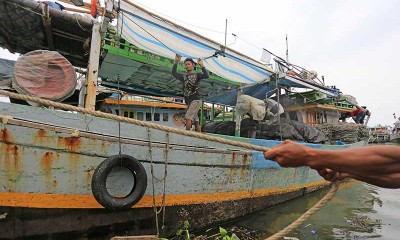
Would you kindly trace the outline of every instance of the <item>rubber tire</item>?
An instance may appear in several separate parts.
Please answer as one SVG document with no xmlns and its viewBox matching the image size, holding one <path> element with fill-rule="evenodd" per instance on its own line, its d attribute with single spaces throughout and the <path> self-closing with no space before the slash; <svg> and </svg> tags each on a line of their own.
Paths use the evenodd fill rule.
<svg viewBox="0 0 400 240">
<path fill-rule="evenodd" d="M 111 210 L 125 210 L 129 209 L 137 203 L 143 196 L 146 190 L 147 186 L 147 175 L 145 170 L 142 164 L 138 160 L 131 156 L 123 154 L 112 156 L 104 160 L 96 169 L 92 177 L 91 186 L 93 195 L 99 204 L 105 208 Z M 132 189 L 128 195 L 122 198 L 115 197 L 111 195 L 108 191 L 106 187 L 106 180 L 109 174 L 113 168 L 122 166 L 128 168 L 132 173 L 135 179 L 135 183 Z"/>
</svg>

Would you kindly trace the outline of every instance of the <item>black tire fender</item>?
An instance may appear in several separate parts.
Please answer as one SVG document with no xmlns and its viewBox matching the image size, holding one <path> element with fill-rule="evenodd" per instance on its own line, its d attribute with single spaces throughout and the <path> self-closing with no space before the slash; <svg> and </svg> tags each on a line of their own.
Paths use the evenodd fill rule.
<svg viewBox="0 0 400 240">
<path fill-rule="evenodd" d="M 135 158 L 128 155 L 122 154 L 120 155 L 115 155 L 108 158 L 101 162 L 94 172 L 91 183 L 91 187 L 93 195 L 99 204 L 103 206 L 104 208 L 112 210 L 125 210 L 129 209 L 137 203 L 143 196 L 146 190 L 147 186 L 147 175 L 145 170 L 142 164 Z M 108 191 L 106 187 L 106 181 L 108 176 L 113 168 L 122 166 L 130 170 L 133 175 L 135 182 L 133 187 L 128 195 L 124 197 L 115 197 L 111 195 Z"/>
</svg>

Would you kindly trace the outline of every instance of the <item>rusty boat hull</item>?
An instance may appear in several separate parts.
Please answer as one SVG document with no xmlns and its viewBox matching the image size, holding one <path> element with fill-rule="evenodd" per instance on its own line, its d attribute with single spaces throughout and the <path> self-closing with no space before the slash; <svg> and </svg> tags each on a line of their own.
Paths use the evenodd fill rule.
<svg viewBox="0 0 400 240">
<path fill-rule="evenodd" d="M 262 153 L 228 145 L 161 131 L 126 123 L 74 113 L 7 103 L 0 103 L 0 185 L 0 239 L 12 239 L 53 237 L 59 239 L 71 237 L 105 238 L 103 236 L 155 234 L 157 230 L 154 206 L 166 209 L 158 214 L 158 223 L 159 231 L 162 236 L 172 236 L 183 221 L 189 220 L 194 230 L 216 224 L 251 213 L 299 197 L 328 185 L 316 172 L 306 167 L 291 169 L 282 168 L 273 161 L 265 160 Z M 115 211 L 104 209 L 93 196 L 91 186 L 92 177 L 98 165 L 109 157 L 121 153 L 135 157 L 143 165 L 147 175 L 147 188 L 143 197 L 129 210 Z M 107 181 L 107 187 L 117 195 L 122 195 L 131 188 L 132 180 L 125 170 L 121 169 L 111 172 Z M 281 141 L 228 137 L 236 140 L 269 147 L 279 144 Z M 306 144 L 314 148 L 340 149 L 360 145 L 358 144 L 336 146 L 332 145 Z"/>
</svg>

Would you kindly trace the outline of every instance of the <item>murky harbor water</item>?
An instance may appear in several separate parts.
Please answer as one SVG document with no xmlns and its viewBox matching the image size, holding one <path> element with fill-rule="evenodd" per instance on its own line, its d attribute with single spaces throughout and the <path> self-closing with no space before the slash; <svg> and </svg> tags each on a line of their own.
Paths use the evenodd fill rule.
<svg viewBox="0 0 400 240">
<path fill-rule="evenodd" d="M 301 240 L 318 239 L 386 239 L 391 240 L 400 239 L 400 189 L 397 190 L 380 188 L 352 180 L 342 184 L 338 192 L 332 200 L 324 207 L 288 236 L 297 238 Z M 257 213 L 240 219 L 223 226 L 228 229 L 240 234 L 242 239 L 264 239 L 288 225 L 295 220 L 303 213 L 323 197 L 326 191 L 321 191 Z"/>
</svg>

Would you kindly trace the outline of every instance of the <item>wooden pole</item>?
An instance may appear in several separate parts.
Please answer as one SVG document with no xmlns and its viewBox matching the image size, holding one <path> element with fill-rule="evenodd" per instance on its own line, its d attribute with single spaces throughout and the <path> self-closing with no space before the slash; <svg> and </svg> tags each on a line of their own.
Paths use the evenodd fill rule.
<svg viewBox="0 0 400 240">
<path fill-rule="evenodd" d="M 236 118 L 235 123 L 236 123 L 235 128 L 235 135 L 236 137 L 240 137 L 240 133 L 241 121 L 241 116 L 240 114 L 236 114 Z M 238 88 L 240 89 L 237 92 L 237 98 L 239 98 L 243 93 L 243 92 L 242 88 Z"/>
<path fill-rule="evenodd" d="M 99 63 L 101 47 L 101 37 L 100 33 L 101 23 L 97 22 L 93 26 L 90 52 L 89 61 L 87 71 L 86 82 L 85 87 L 86 85 L 85 108 L 91 110 L 95 110 L 96 95 L 96 91 L 98 74 Z"/>
</svg>

